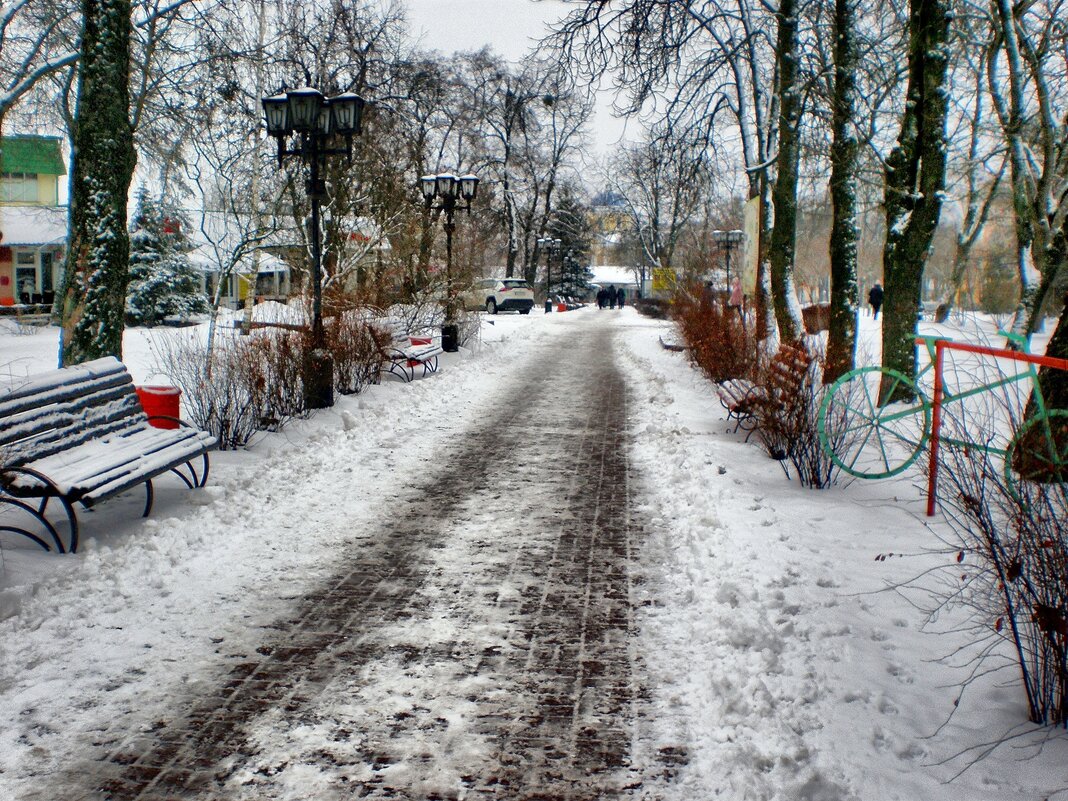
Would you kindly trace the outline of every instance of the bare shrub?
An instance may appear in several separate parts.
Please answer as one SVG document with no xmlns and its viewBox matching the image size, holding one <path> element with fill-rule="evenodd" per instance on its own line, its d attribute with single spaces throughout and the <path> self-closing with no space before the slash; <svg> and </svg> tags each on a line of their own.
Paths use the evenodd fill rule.
<svg viewBox="0 0 1068 801">
<path fill-rule="evenodd" d="M 783 345 L 775 356 L 759 369 L 756 383 L 762 390 L 753 400 L 752 411 L 757 420 L 757 429 L 762 446 L 771 457 L 791 464 L 801 485 L 812 488 L 825 488 L 833 484 L 840 470 L 821 446 L 819 434 L 819 411 L 825 388 L 822 383 L 823 353 L 811 353 L 802 345 Z M 842 426 L 837 430 L 846 430 L 848 426 Z"/>
<path fill-rule="evenodd" d="M 267 328 L 256 330 L 249 337 L 234 341 L 233 354 L 241 363 L 239 375 L 258 415 L 258 427 L 269 430 L 277 430 L 290 420 L 305 414 L 303 374 L 305 361 L 310 351 L 310 337 L 302 332 Z"/>
<path fill-rule="evenodd" d="M 970 675 L 978 675 L 1004 664 L 1005 647 L 1014 654 L 1032 723 L 1068 727 L 1068 526 L 1068 485 L 1062 482 L 1033 482 L 1007 469 L 999 447 L 1005 435 L 980 415 L 959 413 L 950 405 L 943 423 L 943 437 L 982 446 L 958 447 L 942 445 L 939 463 L 939 501 L 953 536 L 947 542 L 955 556 L 944 572 L 948 579 L 942 591 L 942 602 L 964 604 L 971 610 L 972 645 L 968 654 Z M 1024 401 L 1007 393 L 983 393 L 988 405 L 998 406 L 1010 432 L 1018 430 Z"/>
<path fill-rule="evenodd" d="M 230 333 L 218 337 L 209 357 L 206 345 L 195 335 L 159 338 L 152 343 L 156 361 L 154 372 L 165 376 L 182 391 L 182 401 L 192 424 L 217 436 L 221 450 L 246 446 L 257 430 L 278 430 L 291 419 L 304 415 L 303 364 L 310 350 L 304 333 L 267 328 L 257 330 L 247 337 L 238 337 Z"/>
<path fill-rule="evenodd" d="M 326 328 L 327 346 L 333 357 L 336 390 L 342 394 L 358 394 L 365 386 L 376 382 L 380 371 L 385 361 L 383 352 L 388 343 L 389 335 L 375 328 L 367 322 L 365 313 L 357 310 L 351 310 L 337 314 Z"/>
<path fill-rule="evenodd" d="M 757 344 L 754 337 L 750 335 L 737 309 L 729 307 L 725 298 L 710 292 L 700 284 L 689 284 L 679 288 L 673 300 L 672 316 L 686 345 L 692 362 L 714 382 L 740 378 L 752 379 L 757 362 Z"/>
<path fill-rule="evenodd" d="M 191 423 L 215 436 L 223 450 L 244 446 L 260 426 L 260 412 L 248 387 L 245 367 L 239 357 L 239 350 L 233 336 L 220 337 L 209 358 L 206 347 L 195 335 L 157 338 L 152 345 L 156 359 L 155 372 L 165 376 L 182 391 L 182 401 Z"/>
</svg>

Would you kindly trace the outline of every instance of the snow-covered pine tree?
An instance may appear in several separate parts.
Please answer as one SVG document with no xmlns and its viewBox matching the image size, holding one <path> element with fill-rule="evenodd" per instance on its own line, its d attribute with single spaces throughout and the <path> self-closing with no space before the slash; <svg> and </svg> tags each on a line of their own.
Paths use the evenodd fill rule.
<svg viewBox="0 0 1068 801">
<path fill-rule="evenodd" d="M 209 305 L 201 287 L 199 276 L 187 257 L 192 248 L 185 231 L 189 230 L 182 215 L 174 211 L 164 212 L 162 205 L 151 196 L 145 186 L 138 190 L 137 203 L 130 233 L 130 265 L 126 304 L 126 317 L 132 325 L 156 326 L 169 317 L 186 319 L 209 311 Z"/>
</svg>

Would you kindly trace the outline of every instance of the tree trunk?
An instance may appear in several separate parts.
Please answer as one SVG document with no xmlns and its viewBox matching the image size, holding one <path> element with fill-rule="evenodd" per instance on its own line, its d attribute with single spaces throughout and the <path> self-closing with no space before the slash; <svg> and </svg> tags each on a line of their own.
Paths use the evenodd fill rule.
<svg viewBox="0 0 1068 801">
<path fill-rule="evenodd" d="M 883 353 L 882 364 L 914 379 L 917 373 L 916 326 L 921 300 L 923 271 L 940 214 L 945 175 L 946 150 L 945 129 L 947 108 L 946 91 L 947 41 L 950 15 L 946 0 L 911 0 L 908 92 L 898 141 L 886 164 L 886 238 L 883 257 L 884 287 Z M 905 399 L 912 394 L 906 384 L 886 381 L 883 386 L 882 402 Z M 887 394 L 890 387 L 897 387 L 893 395 Z"/>
<path fill-rule="evenodd" d="M 70 197 L 70 233 L 59 312 L 62 329 L 62 365 L 70 365 L 109 355 L 121 358 L 129 252 L 127 221 L 127 196 L 136 160 L 129 114 L 129 78 L 131 7 L 129 0 L 82 0 L 83 22 L 82 43 Z"/>
<path fill-rule="evenodd" d="M 802 338 L 803 326 L 801 313 L 794 286 L 794 269 L 796 242 L 797 184 L 799 153 L 798 129 L 801 107 L 797 78 L 797 24 L 795 0 L 782 0 L 778 14 L 778 34 L 776 55 L 779 71 L 780 114 L 776 179 L 773 190 L 774 216 L 769 255 L 770 274 L 775 315 L 782 341 L 795 344 Z"/>
<path fill-rule="evenodd" d="M 832 204 L 832 218 L 829 250 L 831 281 L 830 318 L 823 381 L 829 384 L 855 366 L 858 303 L 857 264 L 856 182 L 858 146 L 851 128 L 854 111 L 855 77 L 857 57 L 853 0 L 835 0 L 835 80 L 832 113 L 832 130 L 830 191 Z"/>
</svg>

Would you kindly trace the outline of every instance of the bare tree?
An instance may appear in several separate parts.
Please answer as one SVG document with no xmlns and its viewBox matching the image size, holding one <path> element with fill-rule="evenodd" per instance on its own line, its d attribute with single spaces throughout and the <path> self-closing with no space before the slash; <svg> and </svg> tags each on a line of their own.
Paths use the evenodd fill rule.
<svg viewBox="0 0 1068 801">
<path fill-rule="evenodd" d="M 1014 4 L 1007 0 L 994 0 L 992 25 L 996 33 L 994 52 L 988 63 L 989 93 L 1003 130 L 1008 153 L 1016 233 L 1017 265 L 1021 286 L 1021 297 L 1012 327 L 1017 333 L 1032 334 L 1042 322 L 1043 304 L 1065 263 L 1064 252 L 1056 244 L 1056 233 L 1068 211 L 1064 198 L 1068 187 L 1068 118 L 1057 118 L 1057 108 L 1068 101 L 1068 88 L 1064 73 L 1068 51 L 1068 31 L 1063 23 L 1068 7 L 1064 0 L 1044 0 L 1036 3 Z M 1007 76 L 1007 93 L 1002 81 L 1002 68 Z"/>
<path fill-rule="evenodd" d="M 605 178 L 608 186 L 624 199 L 627 214 L 641 252 L 641 269 L 656 267 L 672 268 L 676 250 L 710 191 L 711 174 L 707 158 L 707 144 L 702 141 L 678 141 L 670 127 L 664 126 L 657 130 L 651 130 L 645 142 L 626 146 L 610 164 Z"/>
<path fill-rule="evenodd" d="M 940 214 L 945 181 L 947 93 L 945 80 L 948 60 L 947 43 L 951 15 L 947 0 L 910 0 L 910 41 L 908 55 L 909 75 L 905 106 L 896 145 L 887 160 L 885 200 L 886 228 L 883 262 L 885 293 L 883 332 L 883 365 L 911 378 L 917 374 L 916 351 L 914 342 L 918 309 L 920 305 L 923 269 Z M 891 387 L 899 394 L 909 392 L 907 383 L 894 381 L 884 383 L 884 391 Z M 899 399 L 884 396 L 883 401 Z"/>
</svg>

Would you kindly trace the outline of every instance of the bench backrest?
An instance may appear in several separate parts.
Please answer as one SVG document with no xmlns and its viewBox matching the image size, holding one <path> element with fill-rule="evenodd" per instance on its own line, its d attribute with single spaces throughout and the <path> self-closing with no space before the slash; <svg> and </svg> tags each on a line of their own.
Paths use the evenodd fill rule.
<svg viewBox="0 0 1068 801">
<path fill-rule="evenodd" d="M 125 365 L 112 356 L 33 376 L 29 380 L 6 391 L 0 391 L 0 465 L 15 467 L 60 452 L 89 440 L 122 430 L 147 426 L 147 420 Z"/>
</svg>

